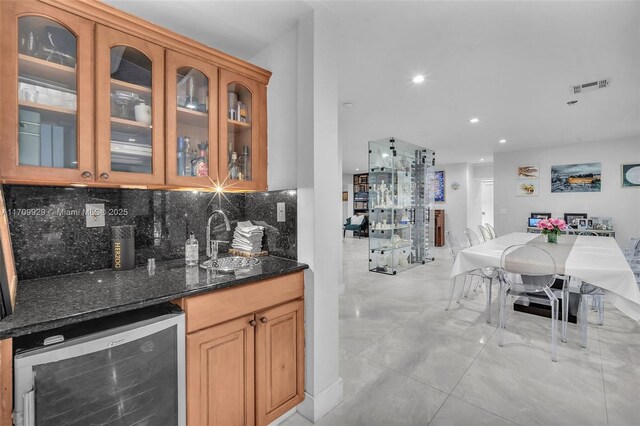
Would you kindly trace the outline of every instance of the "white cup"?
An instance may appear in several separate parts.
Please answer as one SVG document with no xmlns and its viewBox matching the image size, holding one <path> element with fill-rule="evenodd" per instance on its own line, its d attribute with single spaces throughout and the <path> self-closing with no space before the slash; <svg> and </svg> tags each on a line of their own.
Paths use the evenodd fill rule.
<svg viewBox="0 0 640 426">
<path fill-rule="evenodd" d="M 135 120 L 147 124 L 151 124 L 152 119 L 151 110 L 151 106 L 145 104 L 145 103 L 141 103 L 136 105 L 134 109 L 135 113 Z"/>
</svg>

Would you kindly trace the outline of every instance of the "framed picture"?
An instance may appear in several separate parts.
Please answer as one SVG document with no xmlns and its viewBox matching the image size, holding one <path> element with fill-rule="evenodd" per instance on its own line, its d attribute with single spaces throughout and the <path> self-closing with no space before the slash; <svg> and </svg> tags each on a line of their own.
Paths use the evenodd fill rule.
<svg viewBox="0 0 640 426">
<path fill-rule="evenodd" d="M 622 184 L 622 188 L 640 187 L 640 163 L 633 163 L 631 164 L 624 164 L 621 166 Z"/>
<path fill-rule="evenodd" d="M 539 166 L 535 165 L 524 165 L 519 167 L 518 165 L 516 175 L 517 173 L 517 179 L 539 179 Z"/>
<path fill-rule="evenodd" d="M 600 192 L 601 188 L 601 163 L 585 163 L 581 164 L 557 165 L 551 167 L 551 193 L 576 192 Z"/>
<path fill-rule="evenodd" d="M 516 196 L 521 197 L 535 197 L 539 196 L 539 180 L 520 180 L 516 182 Z"/>
<path fill-rule="evenodd" d="M 586 229 L 587 227 L 587 220 L 586 218 L 584 219 L 579 219 L 578 222 L 578 228 L 581 229 Z"/>
<path fill-rule="evenodd" d="M 347 191 L 343 191 L 342 194 L 342 199 L 343 203 L 344 201 L 348 201 L 348 193 Z"/>
<path fill-rule="evenodd" d="M 537 212 L 532 212 L 530 217 L 532 218 L 547 219 L 551 218 L 551 213 Z"/>
<path fill-rule="evenodd" d="M 436 170 L 434 173 L 434 202 L 445 202 L 445 170 Z"/>
<path fill-rule="evenodd" d="M 572 227 L 577 228 L 578 226 L 578 221 L 581 219 L 585 219 L 588 217 L 587 213 L 564 213 L 564 220 L 566 224 Z"/>
</svg>

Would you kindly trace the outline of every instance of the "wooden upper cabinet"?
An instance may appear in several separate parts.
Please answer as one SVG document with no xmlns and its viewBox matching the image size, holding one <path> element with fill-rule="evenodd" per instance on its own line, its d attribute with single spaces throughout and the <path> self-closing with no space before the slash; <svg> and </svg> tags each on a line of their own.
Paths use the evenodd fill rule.
<svg viewBox="0 0 640 426">
<path fill-rule="evenodd" d="M 304 325 L 303 300 L 297 300 L 256 314 L 257 325 L 256 336 L 256 425 L 261 426 L 267 425 L 303 401 L 304 397 Z"/>
<path fill-rule="evenodd" d="M 187 425 L 226 426 L 250 426 L 254 424 L 254 339 L 253 314 L 187 335 Z"/>
<path fill-rule="evenodd" d="M 92 182 L 94 169 L 94 89 L 93 84 L 94 66 L 93 23 L 89 21 L 51 6 L 31 1 L 1 1 L 1 46 L 3 58 L 0 62 L 0 115 L 2 119 L 2 127 L 0 131 L 0 144 L 2 151 L 0 158 L 0 177 L 14 182 L 30 182 L 60 184 Z"/>
<path fill-rule="evenodd" d="M 96 144 L 97 156 L 96 179 L 98 183 L 129 185 L 161 185 L 165 184 L 164 97 L 164 48 L 117 30 L 96 24 Z"/>
<path fill-rule="evenodd" d="M 219 96 L 220 100 L 219 122 L 220 136 L 219 171 L 225 187 L 231 190 L 266 190 L 266 171 L 267 167 L 266 136 L 266 87 L 253 80 L 227 70 L 221 69 L 220 74 Z"/>
<path fill-rule="evenodd" d="M 184 187 L 214 187 L 218 179 L 218 67 L 205 62 L 167 49 L 166 54 L 166 181 L 168 185 Z"/>
</svg>

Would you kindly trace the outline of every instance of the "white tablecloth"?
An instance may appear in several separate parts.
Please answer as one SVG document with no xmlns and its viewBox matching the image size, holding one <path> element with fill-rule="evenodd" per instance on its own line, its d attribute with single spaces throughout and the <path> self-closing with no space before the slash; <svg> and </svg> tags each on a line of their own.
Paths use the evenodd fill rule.
<svg viewBox="0 0 640 426">
<path fill-rule="evenodd" d="M 640 322 L 640 292 L 634 275 L 621 250 L 613 238 L 589 236 L 578 236 L 564 266 L 565 274 L 582 281 L 602 288 L 605 292 L 607 300 L 624 313 L 635 320 Z M 539 236 L 538 234 L 524 233 L 511 233 L 469 248 L 461 250 L 454 263 L 451 273 L 451 278 L 482 267 L 492 266 L 499 267 L 502 252 L 509 246 L 517 244 L 525 244 Z"/>
</svg>

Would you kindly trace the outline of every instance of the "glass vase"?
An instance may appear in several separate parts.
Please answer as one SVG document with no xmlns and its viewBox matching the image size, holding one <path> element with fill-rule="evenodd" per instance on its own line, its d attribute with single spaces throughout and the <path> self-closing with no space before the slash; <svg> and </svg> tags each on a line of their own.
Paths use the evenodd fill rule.
<svg viewBox="0 0 640 426">
<path fill-rule="evenodd" d="M 547 236 L 547 242 L 550 243 L 557 244 L 558 236 L 558 234 L 556 233 L 548 233 Z"/>
</svg>

